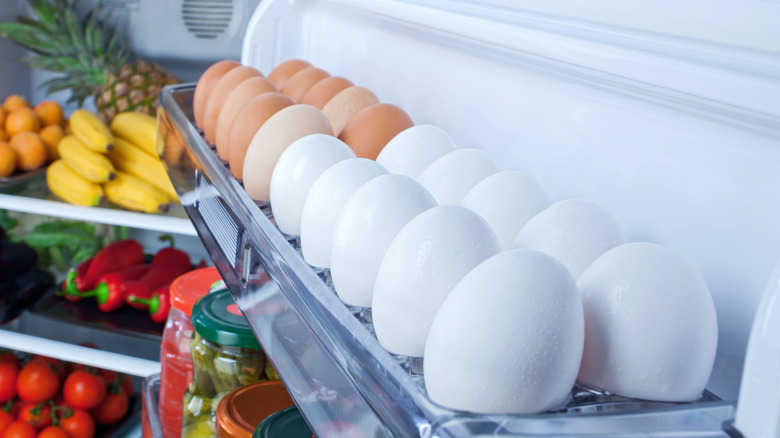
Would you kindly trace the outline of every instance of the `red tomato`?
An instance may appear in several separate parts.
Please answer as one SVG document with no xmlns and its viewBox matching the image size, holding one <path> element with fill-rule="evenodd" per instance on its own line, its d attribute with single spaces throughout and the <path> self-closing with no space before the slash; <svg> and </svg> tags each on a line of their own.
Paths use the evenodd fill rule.
<svg viewBox="0 0 780 438">
<path fill-rule="evenodd" d="M 68 434 L 62 427 L 58 426 L 53 426 L 53 425 L 45 428 L 38 434 L 37 438 L 69 438 Z"/>
<path fill-rule="evenodd" d="M 65 402 L 70 408 L 77 409 L 90 410 L 96 407 L 104 398 L 106 394 L 106 384 L 99 375 L 85 370 L 75 370 L 69 374 L 63 386 L 62 391 Z"/>
<path fill-rule="evenodd" d="M 17 378 L 17 394 L 24 402 L 35 403 L 53 398 L 57 394 L 60 385 L 60 381 L 56 373 L 47 363 L 32 361 L 22 367 Z"/>
<path fill-rule="evenodd" d="M 17 419 L 26 421 L 39 430 L 52 425 L 51 407 L 48 403 L 30 403 L 23 405 L 17 417 Z"/>
<path fill-rule="evenodd" d="M 2 435 L 5 430 L 15 419 L 12 415 L 5 411 L 1 409 L 0 410 L 0 436 L 3 436 Z"/>
<path fill-rule="evenodd" d="M 9 424 L 3 433 L 2 438 L 35 438 L 37 434 L 37 430 L 33 426 L 26 422 L 22 420 L 15 420 Z"/>
<path fill-rule="evenodd" d="M 42 355 L 38 355 L 33 357 L 30 361 L 42 362 L 49 364 L 58 376 L 60 381 L 64 380 L 69 372 L 69 366 L 68 362 L 58 359 Z"/>
<path fill-rule="evenodd" d="M 116 423 L 122 419 L 128 411 L 129 403 L 128 398 L 120 388 L 118 393 L 108 393 L 105 398 L 91 413 L 97 424 L 108 425 Z"/>
<path fill-rule="evenodd" d="M 72 438 L 93 438 L 95 433 L 96 426 L 94 421 L 90 414 L 85 411 L 76 409 L 77 410 L 69 410 L 69 412 L 60 419 L 60 425 L 68 434 Z"/>
<path fill-rule="evenodd" d="M 19 358 L 13 353 L 9 351 L 3 351 L 1 352 L 0 353 L 0 362 L 10 362 L 15 364 L 19 367 L 21 367 L 21 362 Z"/>
<path fill-rule="evenodd" d="M 125 374 L 120 376 L 120 383 L 124 393 L 129 398 L 133 396 L 134 390 L 134 383 L 131 376 Z"/>
<path fill-rule="evenodd" d="M 19 372 L 19 367 L 15 364 L 11 362 L 0 362 L 0 403 L 4 403 L 9 400 L 13 399 L 17 394 L 16 383 Z"/>
</svg>

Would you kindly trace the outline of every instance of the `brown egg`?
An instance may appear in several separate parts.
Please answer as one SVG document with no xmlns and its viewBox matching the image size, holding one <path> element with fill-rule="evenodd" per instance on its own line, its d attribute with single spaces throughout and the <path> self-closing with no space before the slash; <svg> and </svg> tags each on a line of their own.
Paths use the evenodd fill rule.
<svg viewBox="0 0 780 438">
<path fill-rule="evenodd" d="M 232 60 L 221 60 L 208 67 L 200 77 L 196 85 L 193 97 L 193 113 L 196 125 L 202 129 L 206 103 L 215 85 L 224 74 L 230 70 L 241 65 L 238 61 Z"/>
<path fill-rule="evenodd" d="M 379 103 L 379 99 L 369 90 L 365 88 L 357 86 L 353 86 L 345 89 L 335 95 L 322 109 L 323 112 L 329 120 L 334 131 L 334 135 L 338 136 L 349 119 L 360 110 L 368 106 Z"/>
<path fill-rule="evenodd" d="M 206 103 L 203 124 L 203 130 L 207 141 L 211 143 L 215 143 L 216 133 L 216 128 L 219 112 L 229 96 L 230 92 L 242 82 L 247 79 L 254 76 L 263 76 L 258 70 L 252 67 L 243 65 L 234 68 L 227 72 L 215 85 Z"/>
<path fill-rule="evenodd" d="M 308 67 L 303 69 L 302 69 L 289 78 L 281 89 L 282 93 L 290 97 L 298 103 L 299 103 L 308 90 L 320 81 L 331 76 L 326 71 L 315 67 Z"/>
<path fill-rule="evenodd" d="M 278 90 L 275 87 L 267 78 L 260 76 L 253 76 L 240 83 L 235 89 L 231 91 L 227 99 L 220 110 L 217 120 L 216 137 L 215 144 L 219 158 L 224 161 L 228 161 L 228 150 L 229 146 L 228 139 L 233 120 L 238 112 L 244 105 L 248 101 L 253 97 L 268 92 L 274 92 Z"/>
<path fill-rule="evenodd" d="M 375 160 L 386 144 L 399 133 L 413 126 L 413 122 L 407 113 L 395 104 L 379 103 L 364 108 L 355 114 L 346 124 L 338 137 L 352 148 L 358 158 L 364 158 Z"/>
<path fill-rule="evenodd" d="M 328 77 L 319 81 L 307 91 L 300 101 L 300 103 L 311 105 L 319 109 L 322 109 L 328 101 L 341 91 L 354 85 L 351 81 L 345 78 L 336 76 L 332 77 Z"/>
<path fill-rule="evenodd" d="M 250 143 L 257 131 L 269 118 L 282 109 L 294 104 L 293 100 L 288 97 L 277 92 L 268 92 L 251 98 L 237 113 L 231 126 L 228 138 L 228 161 L 231 173 L 239 180 L 243 178 L 244 159 Z"/>
<path fill-rule="evenodd" d="M 268 75 L 268 79 L 280 90 L 282 89 L 286 81 L 293 75 L 303 68 L 312 67 L 312 64 L 306 61 L 298 59 L 292 59 L 283 62 L 276 66 Z"/>
<path fill-rule="evenodd" d="M 321 134 L 332 135 L 332 130 L 328 120 L 321 111 L 309 105 L 297 104 L 285 108 L 279 111 L 270 118 L 258 129 L 247 150 L 244 163 L 243 176 L 244 188 L 251 199 L 258 201 L 268 201 L 270 197 L 270 182 L 273 170 L 280 156 L 288 146 L 300 138 L 312 134 Z"/>
</svg>

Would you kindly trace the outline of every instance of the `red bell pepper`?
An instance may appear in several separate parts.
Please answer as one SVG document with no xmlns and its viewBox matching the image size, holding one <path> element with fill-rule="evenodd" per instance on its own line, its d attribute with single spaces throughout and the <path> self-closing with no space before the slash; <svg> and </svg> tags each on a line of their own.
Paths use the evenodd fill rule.
<svg viewBox="0 0 780 438">
<path fill-rule="evenodd" d="M 88 291 L 95 288 L 100 277 L 105 274 L 143 263 L 145 259 L 144 250 L 140 243 L 132 239 L 125 239 L 113 242 L 101 249 L 93 258 L 83 275 L 76 275 L 74 282 L 76 288 L 80 291 Z"/>
<path fill-rule="evenodd" d="M 141 298 L 131 294 L 128 298 L 128 301 L 148 308 L 151 319 L 157 323 L 162 323 L 166 322 L 171 306 L 169 294 L 169 289 L 170 285 L 164 285 L 155 290 L 150 298 Z"/>
<path fill-rule="evenodd" d="M 142 277 L 150 270 L 151 266 L 149 263 L 142 263 L 121 270 L 105 274 L 99 278 L 96 288 L 90 291 L 78 292 L 78 295 L 83 298 L 90 297 L 95 297 L 98 303 L 99 309 L 104 312 L 111 312 L 118 309 L 126 303 L 125 297 L 122 293 L 122 285 L 130 281 L 136 280 Z"/>
<path fill-rule="evenodd" d="M 137 280 L 124 283 L 121 288 L 124 298 L 133 295 L 137 298 L 146 299 L 150 299 L 155 291 L 159 288 L 171 284 L 177 277 L 193 269 L 189 255 L 185 252 L 172 247 L 166 247 L 158 251 L 154 256 L 151 262 L 151 267 L 147 273 Z M 126 301 L 131 307 L 142 308 L 146 307 L 143 303 Z"/>
<path fill-rule="evenodd" d="M 83 299 L 78 295 L 79 290 L 76 284 L 76 279 L 84 277 L 95 256 L 93 256 L 82 262 L 75 268 L 70 269 L 67 274 L 66 278 L 63 282 L 61 293 L 68 301 L 75 302 Z"/>
</svg>

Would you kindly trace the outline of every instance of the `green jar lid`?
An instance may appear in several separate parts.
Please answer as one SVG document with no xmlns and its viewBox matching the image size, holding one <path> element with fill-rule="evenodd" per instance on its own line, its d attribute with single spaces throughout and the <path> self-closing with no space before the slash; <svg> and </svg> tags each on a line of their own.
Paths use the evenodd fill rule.
<svg viewBox="0 0 780 438">
<path fill-rule="evenodd" d="M 209 341 L 220 345 L 256 349 L 262 349 L 243 315 L 233 299 L 229 291 L 223 290 L 216 292 L 210 293 L 200 298 L 195 305 L 192 312 L 192 322 L 195 329 L 200 336 Z"/>
<path fill-rule="evenodd" d="M 290 438 L 310 438 L 314 436 L 311 430 L 297 407 L 298 406 L 291 406 L 268 416 L 255 429 L 252 438 L 275 438 L 279 437 Z"/>
</svg>

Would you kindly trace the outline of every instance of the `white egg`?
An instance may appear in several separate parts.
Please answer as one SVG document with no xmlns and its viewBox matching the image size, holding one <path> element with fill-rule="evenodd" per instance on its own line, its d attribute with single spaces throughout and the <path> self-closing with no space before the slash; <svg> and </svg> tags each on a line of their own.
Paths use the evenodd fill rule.
<svg viewBox="0 0 780 438">
<path fill-rule="evenodd" d="M 423 356 L 426 341 L 431 324 L 442 303 L 453 288 L 471 269 L 500 251 L 498 240 L 486 221 L 469 209 L 454 204 L 432 208 L 416 216 L 403 227 L 388 248 L 377 273 L 372 302 L 373 323 L 380 344 L 391 353 L 408 356 Z"/>
<path fill-rule="evenodd" d="M 717 320 L 714 304 L 707 285 L 692 264 L 671 249 L 654 243 L 638 242 L 617 246 L 597 258 L 583 273 L 578 281 L 585 315 L 585 345 L 579 380 L 585 384 L 624 396 L 651 400 L 675 402 L 692 401 L 701 396 L 711 373 L 717 347 Z"/>
<path fill-rule="evenodd" d="M 445 154 L 435 160 L 423 170 L 417 179 L 434 197 L 439 205 L 452 204 L 459 204 L 463 197 L 480 181 L 497 170 L 494 163 L 484 151 L 474 148 L 462 148 Z"/>
<path fill-rule="evenodd" d="M 361 158 L 351 158 L 335 163 L 327 169 L 315 180 L 304 202 L 301 217 L 300 242 L 303 257 L 310 265 L 322 268 L 329 268 L 330 264 L 334 230 L 336 221 L 344 205 L 351 195 L 362 185 L 374 178 L 389 173 L 385 168 L 372 160 Z"/>
<path fill-rule="evenodd" d="M 272 174 L 270 184 L 270 199 L 272 211 L 277 225 L 281 232 L 291 235 L 299 235 L 302 211 L 306 197 L 314 182 L 326 169 L 337 162 L 351 158 L 355 158 L 355 154 L 347 144 L 335 137 L 324 134 L 312 134 L 297 140 L 287 147 L 278 159 Z"/>
<path fill-rule="evenodd" d="M 515 238 L 525 223 L 538 213 L 551 205 L 549 197 L 536 180 L 524 172 L 509 170 L 495 173 L 485 178 L 474 186 L 461 201 L 462 205 L 476 212 L 488 222 L 499 239 L 502 249 L 510 248 Z"/>
<path fill-rule="evenodd" d="M 554 203 L 527 221 L 514 240 L 512 246 L 539 250 L 555 257 L 565 265 L 576 279 L 592 261 L 607 250 L 626 242 L 622 228 L 615 218 L 604 208 L 589 201 L 578 199 L 569 199 Z"/>
<path fill-rule="evenodd" d="M 487 414 L 523 414 L 543 412 L 562 405 L 569 395 L 579 368 L 583 345 L 584 328 L 582 305 L 574 279 L 565 267 L 553 257 L 538 251 L 526 249 L 509 249 L 491 257 L 470 271 L 455 287 L 443 303 L 431 326 L 424 354 L 424 382 L 431 400 L 449 408 Z"/>
<path fill-rule="evenodd" d="M 377 272 L 387 249 L 401 228 L 413 218 L 424 211 L 437 205 L 435 200 L 421 185 L 411 178 L 397 174 L 389 174 L 379 176 L 365 183 L 348 199 L 337 220 L 334 228 L 331 258 L 331 276 L 336 292 L 343 302 L 349 306 L 370 307 L 371 303 Z"/>
<path fill-rule="evenodd" d="M 447 132 L 435 125 L 415 125 L 399 133 L 388 142 L 379 154 L 376 161 L 384 166 L 392 173 L 396 173 L 408 176 L 416 179 L 428 165 L 441 156 L 456 149 L 456 145 L 453 139 Z"/>
</svg>

